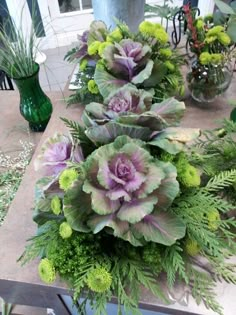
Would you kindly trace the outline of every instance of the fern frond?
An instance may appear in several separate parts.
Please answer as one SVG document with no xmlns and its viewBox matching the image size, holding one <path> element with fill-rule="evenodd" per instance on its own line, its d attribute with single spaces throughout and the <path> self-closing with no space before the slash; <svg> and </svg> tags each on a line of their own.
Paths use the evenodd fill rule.
<svg viewBox="0 0 236 315">
<path fill-rule="evenodd" d="M 210 179 L 206 186 L 203 188 L 205 191 L 212 192 L 217 192 L 226 188 L 234 184 L 236 180 L 236 169 L 231 169 L 233 170 L 225 171 L 224 171 Z"/>
<path fill-rule="evenodd" d="M 61 118 L 61 119 L 70 130 L 71 135 L 74 140 L 79 142 L 83 150 L 85 157 L 87 156 L 95 150 L 96 148 L 95 144 L 87 137 L 85 133 L 85 129 L 78 123 L 67 119 L 65 118 Z"/>
<path fill-rule="evenodd" d="M 215 283 L 211 277 L 206 273 L 198 271 L 192 267 L 190 267 L 189 270 L 189 275 L 192 280 L 191 287 L 192 294 L 196 301 L 198 305 L 202 302 L 203 302 L 208 309 L 212 309 L 212 310 L 220 315 L 225 315 L 223 314 L 223 310 L 222 308 L 217 301 L 216 298 L 214 290 L 215 286 Z"/>
</svg>

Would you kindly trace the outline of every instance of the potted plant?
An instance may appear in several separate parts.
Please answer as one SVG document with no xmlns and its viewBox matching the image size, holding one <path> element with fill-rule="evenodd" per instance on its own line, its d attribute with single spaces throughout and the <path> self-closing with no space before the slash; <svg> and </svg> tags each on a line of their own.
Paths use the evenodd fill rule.
<svg viewBox="0 0 236 315">
<path fill-rule="evenodd" d="M 140 89 L 152 90 L 156 99 L 161 100 L 174 95 L 182 95 L 184 84 L 182 75 L 180 71 L 180 66 L 183 61 L 176 51 L 172 51 L 168 39 L 168 35 L 163 27 L 159 24 L 146 21 L 140 23 L 138 32 L 132 33 L 127 25 L 118 22 L 115 30 L 109 31 L 105 24 L 100 21 L 93 21 L 89 30 L 84 32 L 79 38 L 78 46 L 72 50 L 68 52 L 65 58 L 71 62 L 78 62 L 80 66 L 79 72 L 77 78 L 78 89 L 75 95 L 70 96 L 69 103 L 81 103 L 84 105 L 92 101 L 96 101 L 100 102 L 107 98 L 111 92 L 115 91 L 120 87 L 130 84 Z"/>
<path fill-rule="evenodd" d="M 14 23 L 9 32 L 9 23 L 4 24 L 0 29 L 0 41 L 2 45 L 0 52 L 0 69 L 4 71 L 10 78 L 12 78 L 19 90 L 20 94 L 20 111 L 22 116 L 29 122 L 29 126 L 32 131 L 43 131 L 46 127 L 52 112 L 52 105 L 50 99 L 45 95 L 40 86 L 39 81 L 39 66 L 35 61 L 38 50 L 38 44 L 33 25 L 32 23 L 29 33 L 26 34 L 23 30 L 23 26 L 22 22 L 23 14 L 18 28 Z M 8 32 L 6 31 L 8 27 Z"/>
<path fill-rule="evenodd" d="M 233 71 L 231 63 L 235 54 L 235 50 L 231 38 L 227 33 L 227 24 L 219 25 L 215 25 L 213 16 L 207 16 L 204 18 L 195 18 L 195 14 L 191 9 L 189 5 L 184 6 L 184 7 L 188 31 L 188 40 L 191 50 L 195 55 L 191 70 L 187 77 L 189 89 L 190 89 L 192 97 L 199 102 L 212 102 L 218 96 L 227 90 L 231 82 Z"/>
</svg>

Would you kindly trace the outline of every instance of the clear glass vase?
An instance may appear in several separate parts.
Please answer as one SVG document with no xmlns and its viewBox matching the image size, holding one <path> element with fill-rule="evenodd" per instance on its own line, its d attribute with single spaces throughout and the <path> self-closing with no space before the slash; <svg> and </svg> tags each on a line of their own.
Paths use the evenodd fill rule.
<svg viewBox="0 0 236 315">
<path fill-rule="evenodd" d="M 216 98 L 227 90 L 230 85 L 232 78 L 233 73 L 233 69 L 230 63 L 222 65 L 204 65 L 200 64 L 198 60 L 195 60 L 192 64 L 191 71 L 187 76 L 187 80 L 189 89 L 194 100 L 201 102 L 213 102 Z"/>
<path fill-rule="evenodd" d="M 51 116 L 52 112 L 52 104 L 49 98 L 45 94 L 41 88 L 39 81 L 39 65 L 35 63 L 35 73 L 29 77 L 17 78 L 13 78 L 15 83 L 18 88 L 20 95 L 20 112 L 23 117 L 29 122 L 29 126 L 32 131 L 44 131 Z"/>
</svg>

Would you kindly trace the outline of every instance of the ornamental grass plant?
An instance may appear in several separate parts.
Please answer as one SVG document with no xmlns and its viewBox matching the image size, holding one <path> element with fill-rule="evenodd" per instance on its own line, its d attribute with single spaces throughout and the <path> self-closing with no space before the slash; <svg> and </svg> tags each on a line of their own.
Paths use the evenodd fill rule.
<svg viewBox="0 0 236 315">
<path fill-rule="evenodd" d="M 19 22 L 17 25 L 14 19 L 8 18 L 0 27 L 0 69 L 4 71 L 9 77 L 18 79 L 21 78 L 28 77 L 34 74 L 37 69 L 35 65 L 35 61 L 40 41 L 37 37 L 36 34 L 35 24 L 32 22 L 28 30 L 24 28 L 24 21 L 25 17 L 24 12 L 26 3 L 20 10 Z M 35 12 L 33 4 L 32 16 L 32 20 L 34 20 Z M 38 25 L 36 28 L 40 26 Z"/>
</svg>

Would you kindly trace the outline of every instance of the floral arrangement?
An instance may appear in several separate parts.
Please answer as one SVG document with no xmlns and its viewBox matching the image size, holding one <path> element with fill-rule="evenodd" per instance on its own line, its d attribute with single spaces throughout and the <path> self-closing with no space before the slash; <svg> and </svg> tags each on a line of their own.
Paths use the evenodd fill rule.
<svg viewBox="0 0 236 315">
<path fill-rule="evenodd" d="M 82 118 L 84 125 L 64 119 L 65 124 L 71 129 L 70 135 L 56 135 L 48 140 L 42 148 L 42 152 L 35 161 L 35 166 L 45 175 L 36 183 L 34 212 L 33 219 L 38 225 L 38 232 L 30 241 L 20 259 L 24 264 L 37 257 L 41 258 L 38 269 L 41 279 L 48 284 L 54 282 L 57 275 L 68 282 L 74 293 L 74 299 L 80 314 L 86 314 L 85 307 L 89 300 L 96 314 L 106 314 L 106 304 L 114 295 L 117 299 L 118 307 L 117 314 L 122 314 L 121 308 L 123 304 L 125 314 L 139 314 L 138 305 L 143 287 L 149 290 L 165 303 L 169 302 L 167 293 L 161 285 L 165 282 L 170 290 L 174 287 L 176 282 L 182 281 L 189 289 L 198 304 L 202 302 L 218 314 L 223 314 L 223 310 L 216 300 L 214 293 L 215 283 L 218 279 L 236 284 L 235 264 L 231 263 L 229 258 L 236 253 L 235 236 L 236 221 L 230 215 L 236 207 L 235 187 L 236 179 L 236 127 L 235 123 L 225 120 L 221 129 L 201 133 L 199 129 L 183 128 L 177 126 L 185 109 L 184 103 L 171 98 L 155 104 L 152 99 L 154 92 L 142 91 L 131 84 L 112 92 L 103 103 L 91 103 L 86 106 Z M 86 298 L 81 304 L 76 303 L 82 293 Z"/>
<path fill-rule="evenodd" d="M 195 59 L 192 66 L 192 71 L 188 74 L 189 89 L 194 92 L 196 100 L 202 92 L 205 101 L 212 100 L 212 96 L 218 95 L 225 91 L 228 88 L 231 81 L 232 73 L 232 68 L 230 63 L 235 55 L 234 44 L 227 32 L 227 23 L 221 25 L 215 24 L 213 15 L 209 15 L 203 18 L 201 17 L 197 18 L 195 17 L 196 13 L 189 5 L 185 5 L 184 10 L 187 23 L 188 35 L 188 42 L 190 46 L 190 50 L 195 54 Z"/>
<path fill-rule="evenodd" d="M 68 104 L 81 102 L 85 105 L 93 101 L 97 101 L 101 102 L 108 97 L 110 93 L 127 84 L 131 84 L 139 89 L 144 89 L 148 91 L 153 89 L 155 98 L 161 100 L 176 95 L 182 95 L 184 90 L 184 84 L 182 76 L 180 72 L 180 66 L 183 62 L 176 51 L 172 51 L 168 42 L 168 35 L 164 29 L 160 24 L 145 21 L 140 24 L 139 30 L 136 34 L 131 33 L 127 25 L 117 22 L 117 28 L 110 32 L 102 21 L 93 21 L 89 30 L 84 32 L 82 36 L 78 36 L 78 47 L 69 51 L 65 57 L 70 62 L 74 61 L 79 63 L 79 72 L 75 83 L 79 88 L 76 93 L 69 98 Z"/>
</svg>

